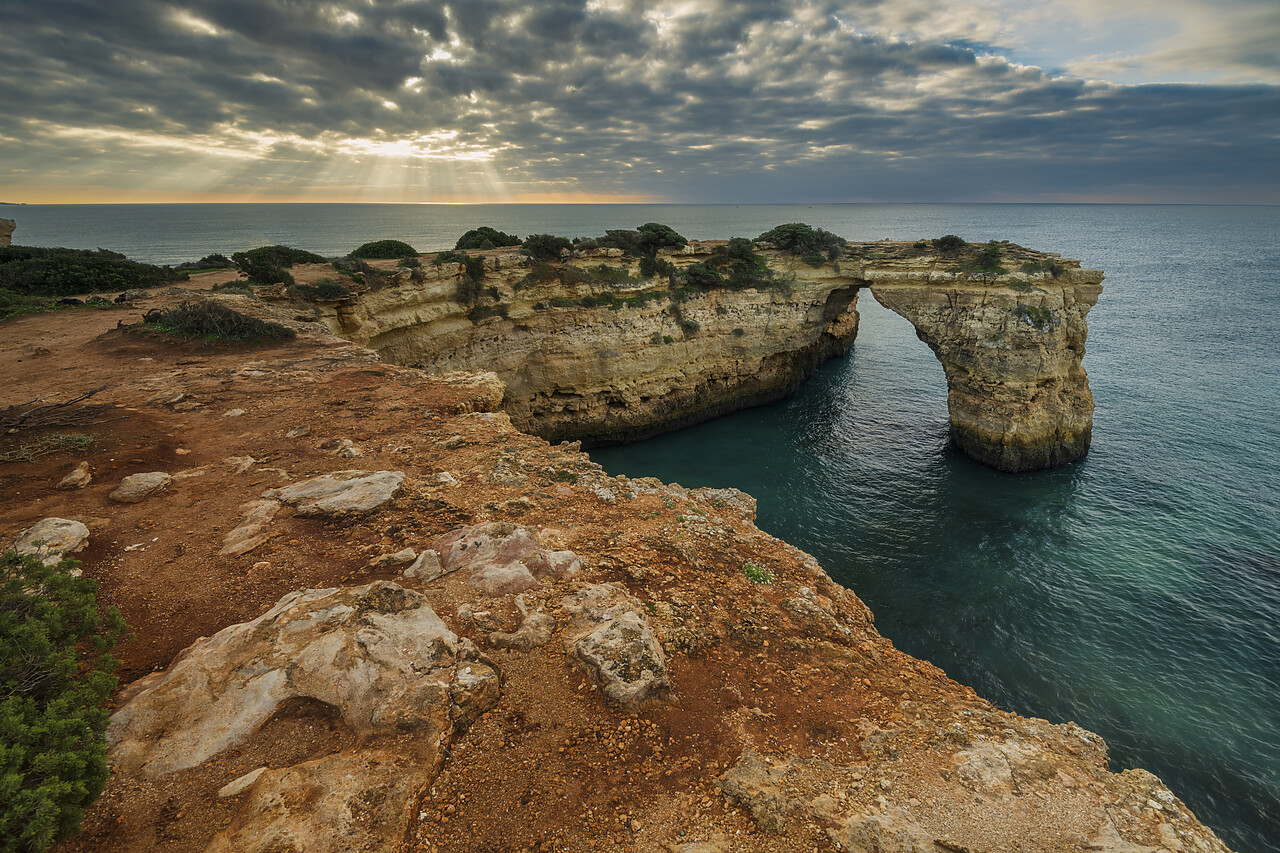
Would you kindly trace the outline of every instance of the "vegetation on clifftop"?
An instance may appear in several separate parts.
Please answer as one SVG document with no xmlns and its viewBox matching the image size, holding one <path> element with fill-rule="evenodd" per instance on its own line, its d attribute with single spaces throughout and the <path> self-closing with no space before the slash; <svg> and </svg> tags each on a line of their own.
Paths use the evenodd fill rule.
<svg viewBox="0 0 1280 853">
<path fill-rule="evenodd" d="M 216 301 L 206 300 L 199 302 L 183 302 L 178 307 L 165 311 L 153 309 L 144 314 L 142 328 L 158 331 L 180 338 L 202 339 L 209 342 L 231 341 L 242 342 L 259 342 L 271 339 L 290 339 L 296 337 L 295 331 L 280 324 L 261 320 L 238 312 Z"/>
<path fill-rule="evenodd" d="M 756 238 L 756 242 L 767 242 L 798 257 L 810 266 L 817 267 L 826 262 L 835 261 L 846 244 L 846 240 L 830 232 L 801 223 L 787 223 L 775 227 L 763 233 Z"/>
<path fill-rule="evenodd" d="M 56 298 L 78 293 L 99 292 L 155 287 L 189 279 L 188 274 L 168 268 L 132 261 L 122 254 L 102 249 L 93 250 L 15 246 L 0 247 L 0 289 L 18 295 Z"/>
<path fill-rule="evenodd" d="M 412 246 L 402 241 L 391 239 L 384 239 L 379 241 L 366 242 L 349 253 L 349 257 L 364 259 L 397 259 L 414 256 L 419 253 Z"/>
<path fill-rule="evenodd" d="M 314 253 L 281 245 L 275 245 L 256 248 L 245 252 L 235 252 L 231 258 L 241 273 L 245 274 L 249 283 L 261 285 L 280 283 L 294 284 L 293 276 L 286 270 L 296 264 L 319 264 L 328 263 L 327 259 Z"/>
<path fill-rule="evenodd" d="M 79 829 L 84 810 L 102 793 L 108 777 L 104 737 L 109 717 L 104 704 L 117 683 L 113 648 L 128 628 L 115 607 L 100 609 L 96 599 L 97 581 L 70 574 L 79 563 L 66 559 L 54 567 L 11 551 L 0 555 L 0 852 L 9 853 L 44 851 L 56 840 L 69 837 Z"/>
</svg>

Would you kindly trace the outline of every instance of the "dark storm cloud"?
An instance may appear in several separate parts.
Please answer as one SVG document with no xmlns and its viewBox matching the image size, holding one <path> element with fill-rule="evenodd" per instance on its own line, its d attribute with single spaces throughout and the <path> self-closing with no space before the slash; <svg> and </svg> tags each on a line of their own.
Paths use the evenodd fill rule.
<svg viewBox="0 0 1280 853">
<path fill-rule="evenodd" d="M 994 57 L 988 44 L 894 39 L 858 26 L 886 3 L 702 2 L 683 18 L 654 3 L 563 0 L 533 4 L 496 0 L 322 4 L 289 0 L 121 0 L 111 3 L 49 0 L 13 8 L 0 35 L 0 62 L 15 72 L 0 93 L 0 156 L 14 175 L 155 185 L 183 165 L 220 170 L 240 185 L 301 186 L 343 157 L 361 156 L 348 140 L 445 146 L 465 155 L 489 156 L 497 180 L 520 185 L 566 185 L 601 193 L 652 193 L 676 200 L 871 199 L 968 199 L 1025 193 L 1104 193 L 1114 187 L 1161 189 L 1180 182 L 1200 192 L 1207 181 L 1280 188 L 1274 143 L 1280 132 L 1280 88 L 1261 85 L 1120 86 L 1055 76 Z"/>
</svg>

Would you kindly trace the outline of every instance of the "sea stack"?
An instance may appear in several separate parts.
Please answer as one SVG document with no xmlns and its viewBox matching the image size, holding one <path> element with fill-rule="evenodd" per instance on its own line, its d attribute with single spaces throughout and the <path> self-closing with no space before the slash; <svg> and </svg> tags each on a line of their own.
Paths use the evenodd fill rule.
<svg viewBox="0 0 1280 853">
<path fill-rule="evenodd" d="M 16 222 L 13 220 L 0 218 L 0 246 L 6 246 L 11 245 L 11 236 L 16 228 Z"/>
</svg>

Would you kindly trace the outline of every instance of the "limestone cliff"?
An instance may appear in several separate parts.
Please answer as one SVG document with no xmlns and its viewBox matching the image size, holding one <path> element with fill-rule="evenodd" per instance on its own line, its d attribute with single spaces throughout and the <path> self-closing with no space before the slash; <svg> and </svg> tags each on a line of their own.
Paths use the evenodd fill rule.
<svg viewBox="0 0 1280 853">
<path fill-rule="evenodd" d="M 539 269 L 516 252 L 492 253 L 486 258 L 485 295 L 472 307 L 456 298 L 463 274 L 460 264 L 427 265 L 395 286 L 367 292 L 349 304 L 336 305 L 330 318 L 334 332 L 378 351 L 387 360 L 442 373 L 459 370 L 495 371 L 508 387 L 503 407 L 518 427 L 550 440 L 579 440 L 597 446 L 641 439 L 791 394 L 823 361 L 848 351 L 857 331 L 856 280 L 828 269 L 802 279 L 782 279 L 779 287 L 672 293 L 665 279 L 642 279 L 617 250 L 595 250 L 556 269 Z M 710 258 L 713 246 L 705 243 L 665 257 L 679 268 Z"/>
<path fill-rule="evenodd" d="M 665 277 L 640 277 L 636 262 L 616 250 L 588 250 L 560 264 L 538 264 L 512 250 L 486 252 L 484 277 L 468 294 L 464 266 L 453 263 L 398 270 L 392 286 L 369 289 L 353 300 L 328 305 L 324 314 L 331 330 L 396 362 L 438 372 L 491 369 L 508 385 L 504 408 L 520 428 L 551 440 L 579 439 L 589 446 L 637 440 L 791 394 L 823 361 L 847 352 L 857 332 L 857 290 L 868 286 L 880 302 L 910 320 L 941 361 L 948 381 L 951 430 L 955 443 L 975 460 L 1005 471 L 1051 468 L 1082 457 L 1090 447 L 1093 402 L 1082 366 L 1087 313 L 1100 294 L 1101 272 L 1080 269 L 1077 262 L 1007 244 L 991 244 L 998 256 L 982 268 L 974 246 L 947 254 L 922 243 L 849 243 L 839 257 L 816 268 L 766 244 L 759 246 L 773 278 L 759 286 L 740 289 L 669 288 Z M 711 258 L 717 244 L 699 243 L 661 256 L 678 271 Z"/>
<path fill-rule="evenodd" d="M 16 228 L 16 221 L 7 219 L 0 219 L 0 246 L 6 246 L 11 245 L 11 236 Z"/>
<path fill-rule="evenodd" d="M 731 489 L 695 489 L 608 475 L 572 444 L 553 445 L 512 428 L 493 375 L 438 376 L 388 363 L 299 319 L 298 308 L 214 295 L 234 308 L 292 325 L 299 338 L 243 347 L 209 347 L 116 329 L 192 297 L 178 287 L 117 311 L 50 312 L 10 320 L 0 344 L 0 368 L 13 401 L 94 401 L 63 412 L 95 439 L 87 449 L 7 463 L 0 501 L 0 539 L 28 538 L 42 517 L 75 522 L 82 569 L 138 635 L 119 649 L 122 682 L 109 731 L 112 777 L 77 836 L 53 848 L 61 853 L 361 851 L 458 853 L 497 850 L 759 853 L 956 851 L 1226 853 L 1227 847 L 1156 777 L 1139 770 L 1111 773 L 1103 739 L 1071 723 L 1028 719 L 998 708 L 878 635 L 867 607 L 809 556 L 757 528 L 753 498 Z M 135 503 L 111 499 L 121 482 L 148 471 L 167 483 Z M 11 451 L 47 431 L 27 418 L 0 437 L 0 451 Z M 81 462 L 93 473 L 73 489 L 58 488 Z"/>
</svg>

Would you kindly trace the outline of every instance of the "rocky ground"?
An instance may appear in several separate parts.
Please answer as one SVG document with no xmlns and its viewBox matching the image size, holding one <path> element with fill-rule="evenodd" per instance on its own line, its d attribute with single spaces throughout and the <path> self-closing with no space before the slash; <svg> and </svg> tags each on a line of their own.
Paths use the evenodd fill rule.
<svg viewBox="0 0 1280 853">
<path fill-rule="evenodd" d="M 503 389 L 492 375 L 433 376 L 388 364 L 285 310 L 222 297 L 247 311 L 275 311 L 302 332 L 296 341 L 246 347 L 179 342 L 118 328 L 184 297 L 177 289 L 118 309 L 66 311 L 11 320 L 0 337 L 1 408 L 84 398 L 0 435 L 0 453 L 73 445 L 46 440 L 52 434 L 91 435 L 93 444 L 0 463 L 0 535 L 9 543 L 42 518 L 81 522 L 88 541 L 75 555 L 138 635 L 120 648 L 122 683 L 109 736 L 114 777 L 77 836 L 58 850 L 738 851 L 1218 851 L 1226 849 L 1156 778 L 1140 770 L 1110 773 L 1102 739 L 1069 723 L 1056 725 L 1003 712 L 877 635 L 866 606 L 828 578 L 811 557 L 757 529 L 749 496 L 608 477 L 572 444 L 553 445 L 516 431 L 498 407 Z M 196 289 L 229 277 L 216 274 L 190 283 Z"/>
</svg>

